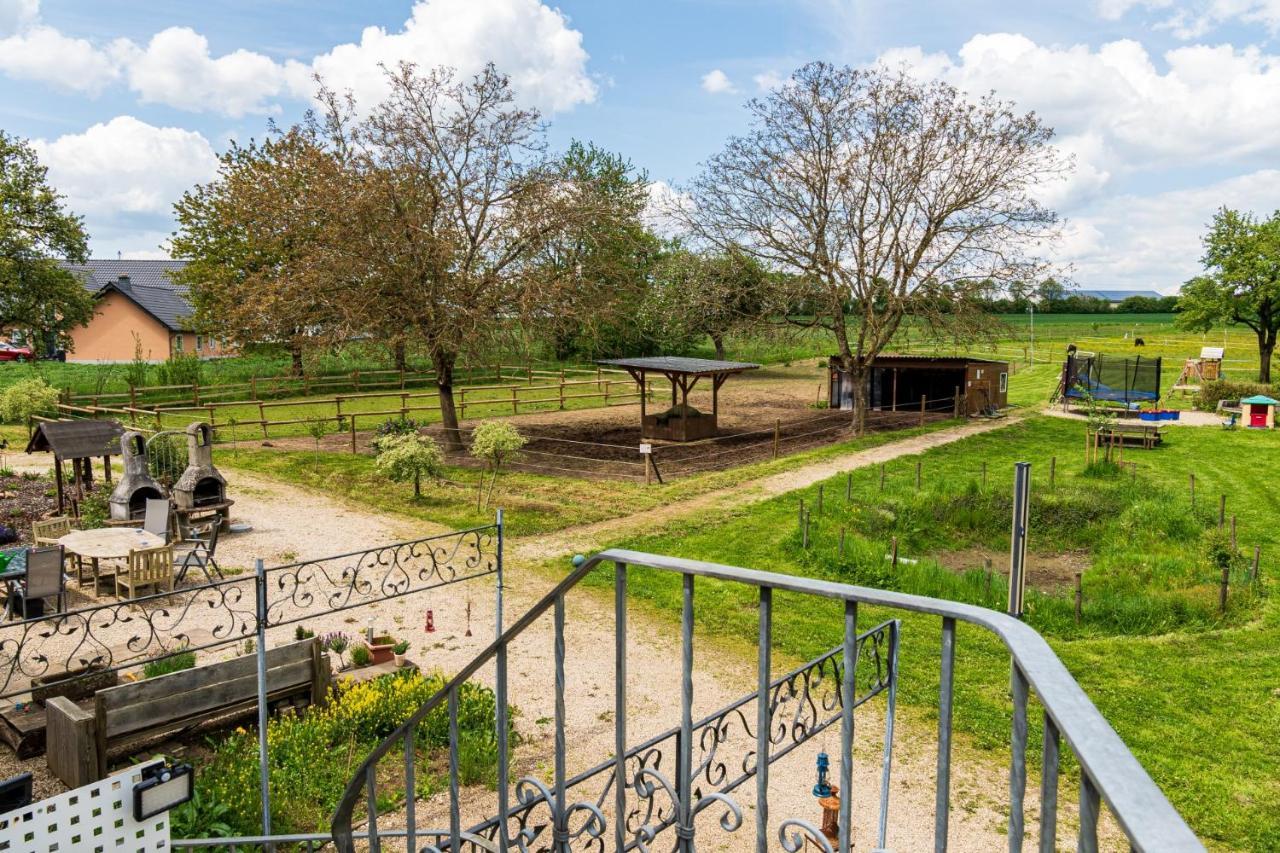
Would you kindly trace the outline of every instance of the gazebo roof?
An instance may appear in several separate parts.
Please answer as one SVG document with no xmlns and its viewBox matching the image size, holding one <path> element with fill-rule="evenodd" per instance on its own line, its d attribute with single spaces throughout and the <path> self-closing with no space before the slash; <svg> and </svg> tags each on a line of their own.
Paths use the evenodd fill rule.
<svg viewBox="0 0 1280 853">
<path fill-rule="evenodd" d="M 47 421 L 38 423 L 25 452 L 51 451 L 59 458 L 65 460 L 113 455 L 120 454 L 120 437 L 124 430 L 117 421 L 78 420 L 74 421 Z"/>
<path fill-rule="evenodd" d="M 642 373 L 652 372 L 665 374 L 695 376 L 722 376 L 739 373 L 760 368 L 760 364 L 752 363 L 669 356 L 646 357 L 597 360 L 597 364 L 612 366 Z"/>
</svg>

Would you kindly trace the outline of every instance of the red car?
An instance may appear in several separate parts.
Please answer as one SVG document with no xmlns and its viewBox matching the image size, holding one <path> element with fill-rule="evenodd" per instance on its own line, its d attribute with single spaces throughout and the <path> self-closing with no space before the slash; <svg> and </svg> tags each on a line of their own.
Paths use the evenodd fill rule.
<svg viewBox="0 0 1280 853">
<path fill-rule="evenodd" d="M 0 361 L 32 361 L 34 357 L 32 349 L 28 347 L 22 347 L 6 342 L 0 342 Z"/>
</svg>

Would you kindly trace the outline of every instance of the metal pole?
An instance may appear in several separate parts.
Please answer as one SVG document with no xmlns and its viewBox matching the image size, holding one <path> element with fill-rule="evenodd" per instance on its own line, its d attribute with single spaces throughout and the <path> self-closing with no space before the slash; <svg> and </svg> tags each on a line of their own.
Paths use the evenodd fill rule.
<svg viewBox="0 0 1280 853">
<path fill-rule="evenodd" d="M 271 835 L 271 815 L 269 793 L 269 771 L 267 729 L 268 719 L 268 700 L 266 646 L 266 626 L 267 616 L 265 563 L 262 559 L 257 559 L 255 565 L 256 608 L 257 612 L 257 669 L 258 729 L 262 826 L 263 836 Z"/>
<path fill-rule="evenodd" d="M 1029 495 L 1031 464 L 1027 462 L 1017 462 L 1015 466 L 1015 477 L 1013 501 L 1013 515 L 1011 541 L 1008 610 L 1009 614 L 1018 618 L 1022 618 L 1025 584 L 1025 563 L 1027 544 L 1027 528 L 1029 521 Z"/>
<path fill-rule="evenodd" d="M 496 638 L 500 638 L 503 631 L 503 609 L 504 571 L 503 567 L 504 535 L 504 511 L 501 507 L 496 510 L 496 595 L 495 616 Z"/>
</svg>

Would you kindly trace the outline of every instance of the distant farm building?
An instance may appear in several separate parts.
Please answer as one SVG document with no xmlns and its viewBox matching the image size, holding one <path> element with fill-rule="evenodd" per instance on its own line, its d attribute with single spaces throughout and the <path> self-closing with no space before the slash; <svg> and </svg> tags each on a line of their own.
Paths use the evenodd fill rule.
<svg viewBox="0 0 1280 853">
<path fill-rule="evenodd" d="M 923 399 L 926 411 L 953 411 L 957 394 L 960 400 L 958 410 L 961 414 L 976 415 L 1006 408 L 1009 368 L 1008 362 L 964 357 L 943 357 L 886 354 L 876 357 L 870 367 L 868 379 L 868 408 L 874 411 L 918 410 Z M 853 406 L 853 377 L 841 369 L 839 357 L 833 356 L 829 361 L 830 400 L 833 408 L 851 410 Z"/>
<path fill-rule="evenodd" d="M 142 357 L 149 362 L 164 361 L 175 355 L 187 353 L 203 357 L 217 357 L 227 354 L 222 342 L 194 331 L 190 319 L 193 309 L 185 289 L 171 280 L 170 273 L 183 267 L 184 261 L 162 260 L 110 260 L 94 259 L 85 264 L 63 264 L 65 268 L 77 275 L 96 300 L 95 316 L 88 324 L 73 330 L 70 335 L 73 345 L 66 357 L 68 361 L 109 363 L 131 361 L 135 355 L 135 346 L 140 346 Z"/>
<path fill-rule="evenodd" d="M 1163 299 L 1165 295 L 1153 290 L 1094 289 L 1096 290 L 1086 290 L 1072 291 L 1069 295 L 1106 301 L 1113 307 L 1119 307 L 1127 298 L 1138 297 L 1149 299 Z"/>
</svg>

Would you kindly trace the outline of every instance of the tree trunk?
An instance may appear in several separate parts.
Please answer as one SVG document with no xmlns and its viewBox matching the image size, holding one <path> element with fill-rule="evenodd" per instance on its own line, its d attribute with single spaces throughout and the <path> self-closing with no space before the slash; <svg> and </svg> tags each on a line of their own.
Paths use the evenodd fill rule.
<svg viewBox="0 0 1280 853">
<path fill-rule="evenodd" d="M 869 371 L 867 365 L 855 359 L 850 359 L 849 372 L 851 376 L 853 388 L 853 393 L 852 397 L 853 409 L 852 413 L 854 434 L 859 437 L 865 433 L 867 407 L 868 409 L 868 381 Z"/>
<path fill-rule="evenodd" d="M 289 349 L 292 365 L 292 375 L 300 377 L 304 372 L 303 356 L 301 347 L 297 345 L 293 345 Z"/>
<path fill-rule="evenodd" d="M 717 360 L 724 360 L 725 356 L 724 341 L 723 334 L 714 332 L 709 335 L 713 343 L 715 352 L 715 356 Z"/>
<path fill-rule="evenodd" d="M 1260 362 L 1259 371 L 1259 381 L 1268 385 L 1271 381 L 1271 361 L 1276 345 L 1276 331 L 1263 331 L 1258 333 L 1259 353 Z"/>
<path fill-rule="evenodd" d="M 406 346 L 405 341 L 402 339 L 397 341 L 393 346 L 393 356 L 396 369 L 400 371 L 407 371 L 407 365 Z"/>
<path fill-rule="evenodd" d="M 421 490 L 420 474 L 415 472 L 414 479 L 414 490 L 415 498 L 421 498 L 422 495 Z"/>
<path fill-rule="evenodd" d="M 457 355 L 450 353 L 434 352 L 432 356 L 433 364 L 436 373 L 438 392 L 444 436 L 444 449 L 448 452 L 459 452 L 463 449 L 453 393 L 453 370 Z"/>
</svg>

